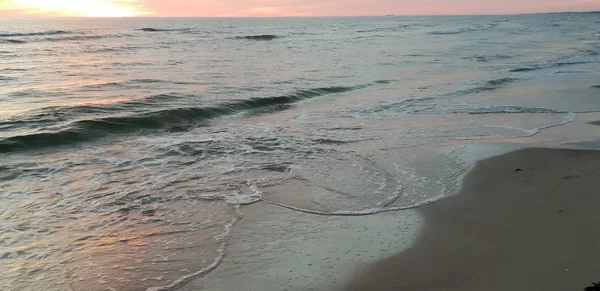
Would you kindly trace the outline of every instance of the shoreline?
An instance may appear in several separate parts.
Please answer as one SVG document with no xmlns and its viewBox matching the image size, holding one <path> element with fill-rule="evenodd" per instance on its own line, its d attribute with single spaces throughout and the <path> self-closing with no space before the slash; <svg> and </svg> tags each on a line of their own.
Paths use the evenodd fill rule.
<svg viewBox="0 0 600 291">
<path fill-rule="evenodd" d="M 440 144 L 429 149 L 461 161 L 469 168 L 457 181 L 458 190 L 433 203 L 405 210 L 357 216 L 315 215 L 260 202 L 241 207 L 244 217 L 235 228 L 224 259 L 214 271 L 192 280 L 176 290 L 225 290 L 234 289 L 270 291 L 291 290 L 336 290 L 372 270 L 373 266 L 419 246 L 427 227 L 427 210 L 463 194 L 464 189 L 471 179 L 472 173 L 483 163 L 531 150 L 564 151 L 600 148 L 592 141 L 582 142 L 584 136 L 596 135 L 600 130 L 594 123 L 600 117 L 600 113 L 579 114 L 577 119 L 565 125 L 549 128 L 532 137 L 493 140 L 459 141 Z M 332 255 L 321 252 L 318 256 L 306 257 L 306 248 L 314 250 L 329 248 L 337 243 L 326 237 L 319 237 L 324 233 L 341 238 L 348 252 L 356 254 L 371 252 L 370 245 L 364 245 L 360 237 L 353 236 L 351 232 L 359 232 L 368 225 L 374 235 L 370 240 L 378 244 L 384 242 L 386 247 L 376 248 L 374 257 L 356 255 L 345 260 L 346 253 L 332 252 L 340 259 L 326 262 Z M 322 272 L 304 276 L 308 271 L 307 267 L 319 268 Z M 275 248 L 276 252 L 261 250 L 262 244 Z M 304 248 L 300 242 L 305 238 L 309 238 L 309 243 Z M 390 219 L 398 223 L 400 227 L 390 223 Z M 390 239 L 400 240 L 395 245 Z M 275 233 L 271 231 L 272 227 L 279 230 Z"/>
<path fill-rule="evenodd" d="M 580 290 L 600 279 L 597 269 L 597 263 L 600 259 L 600 234 L 593 231 L 600 222 L 596 209 L 600 196 L 595 194 L 600 176 L 600 151 L 536 148 L 521 150 L 479 161 L 466 177 L 459 193 L 417 210 L 424 216 L 425 224 L 416 243 L 410 249 L 371 265 L 361 272 L 341 290 L 347 291 L 382 290 Z"/>
<path fill-rule="evenodd" d="M 224 259 L 215 270 L 193 280 L 175 290 L 189 291 L 208 290 L 212 291 L 235 290 L 260 291 L 330 290 L 348 280 L 361 268 L 365 261 L 373 262 L 386 257 L 395 252 L 400 252 L 412 246 L 422 226 L 422 219 L 415 210 L 382 213 L 364 216 L 328 216 L 305 213 L 266 203 L 255 203 L 243 207 L 244 218 L 238 222 L 228 245 L 226 254 Z"/>
</svg>

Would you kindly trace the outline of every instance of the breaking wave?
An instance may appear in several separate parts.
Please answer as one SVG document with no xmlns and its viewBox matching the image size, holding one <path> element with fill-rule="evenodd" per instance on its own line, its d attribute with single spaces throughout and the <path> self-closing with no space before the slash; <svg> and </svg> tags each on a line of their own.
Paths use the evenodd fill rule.
<svg viewBox="0 0 600 291">
<path fill-rule="evenodd" d="M 355 86 L 339 86 L 300 90 L 288 95 L 232 101 L 213 106 L 201 107 L 172 108 L 123 116 L 112 116 L 101 118 L 76 120 L 58 130 L 16 136 L 0 139 L 0 152 L 4 153 L 65 145 L 91 140 L 118 133 L 129 133 L 144 130 L 161 130 L 176 131 L 205 124 L 212 119 L 237 114 L 275 107 L 285 109 L 282 105 L 297 103 L 307 99 L 353 91 L 381 84 L 388 84 L 392 82 L 383 80 Z M 58 112 L 42 113 L 52 118 L 61 117 L 58 121 L 69 120 L 82 113 L 120 113 L 119 106 L 129 109 L 151 102 L 171 97 L 171 95 L 158 95 L 142 101 L 132 101 L 110 106 L 85 106 L 66 108 L 58 108 Z M 20 123 L 26 120 L 39 120 L 39 115 L 26 119 L 21 117 Z M 10 122 L 6 122 L 1 126 L 11 126 Z"/>
<path fill-rule="evenodd" d="M 599 53 L 593 50 L 583 51 L 583 54 L 579 54 L 575 55 L 562 57 L 558 59 L 550 61 L 543 62 L 530 64 L 526 66 L 517 67 L 509 70 L 511 72 L 527 72 L 541 70 L 545 69 L 558 68 L 566 66 L 581 64 L 592 63 L 600 61 Z"/>
</svg>

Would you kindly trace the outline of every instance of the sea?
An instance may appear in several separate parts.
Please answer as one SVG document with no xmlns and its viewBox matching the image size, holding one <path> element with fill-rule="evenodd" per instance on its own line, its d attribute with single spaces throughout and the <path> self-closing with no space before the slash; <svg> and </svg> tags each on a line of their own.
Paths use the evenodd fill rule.
<svg viewBox="0 0 600 291">
<path fill-rule="evenodd" d="M 90 18 L 0 19 L 0 290 L 148 290 L 175 290 L 190 281 L 216 271 L 227 254 L 229 241 L 248 204 L 262 203 L 319 216 L 365 216 L 416 208 L 457 192 L 461 177 L 473 166 L 448 151 L 438 151 L 439 145 L 534 137 L 544 130 L 567 125 L 581 114 L 600 111 L 600 18 L 598 14 L 556 14 L 500 16 L 411 16 L 315 18 Z"/>
</svg>

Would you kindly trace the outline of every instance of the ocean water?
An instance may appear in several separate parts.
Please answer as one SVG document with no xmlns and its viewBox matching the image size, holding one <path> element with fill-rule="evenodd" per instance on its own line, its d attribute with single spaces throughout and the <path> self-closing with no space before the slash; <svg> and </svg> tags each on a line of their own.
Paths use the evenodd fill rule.
<svg viewBox="0 0 600 291">
<path fill-rule="evenodd" d="M 460 178 L 471 166 L 430 148 L 448 142 L 536 136 L 543 129 L 570 123 L 579 113 L 600 111 L 598 71 L 600 67 L 600 19 L 597 14 L 560 14 L 552 15 L 436 17 L 287 18 L 277 19 L 0 19 L 0 265 L 0 290 L 170 290 L 214 270 L 227 252 L 227 242 L 248 203 L 267 203 L 317 215 L 365 215 L 418 207 L 455 192 Z"/>
</svg>

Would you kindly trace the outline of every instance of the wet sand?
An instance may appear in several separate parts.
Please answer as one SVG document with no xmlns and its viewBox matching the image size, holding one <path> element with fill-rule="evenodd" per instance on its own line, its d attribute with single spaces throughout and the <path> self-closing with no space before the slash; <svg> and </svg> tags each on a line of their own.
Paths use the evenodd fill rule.
<svg viewBox="0 0 600 291">
<path fill-rule="evenodd" d="M 232 236 L 223 261 L 216 270 L 194 280 L 177 290 L 182 291 L 286 291 L 331 290 L 349 279 L 366 262 L 374 262 L 406 249 L 414 243 L 422 224 L 420 215 L 415 211 L 390 212 L 366 216 L 323 216 L 304 213 L 265 203 L 258 203 L 242 207 L 243 219 L 238 222 Z"/>
<path fill-rule="evenodd" d="M 534 148 L 521 150 L 478 162 L 475 168 L 466 176 L 460 193 L 418 210 L 425 218 L 425 225 L 418 240 L 411 248 L 396 255 L 369 265 L 341 289 L 345 291 L 390 290 L 525 290 L 582 290 L 593 282 L 600 281 L 600 152 L 557 149 Z"/>
</svg>

